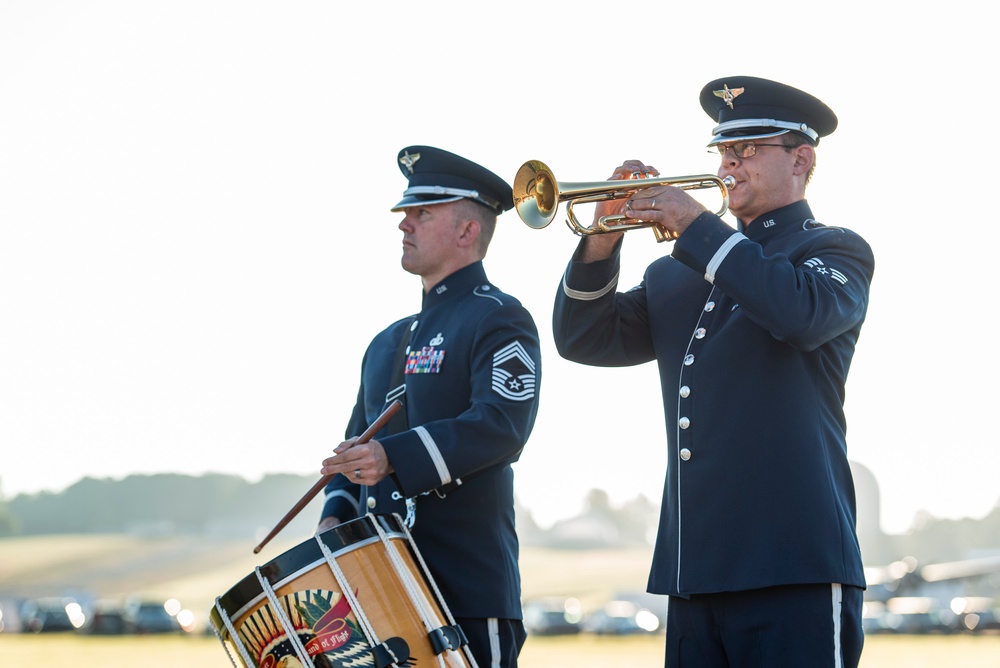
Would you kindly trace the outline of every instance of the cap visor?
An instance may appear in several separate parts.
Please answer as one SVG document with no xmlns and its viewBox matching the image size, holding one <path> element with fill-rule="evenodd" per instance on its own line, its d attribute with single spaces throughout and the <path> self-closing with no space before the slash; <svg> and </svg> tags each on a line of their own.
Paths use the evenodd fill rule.
<svg viewBox="0 0 1000 668">
<path fill-rule="evenodd" d="M 711 141 L 706 146 L 712 147 L 722 143 L 741 141 L 750 141 L 759 139 L 770 138 L 786 134 L 790 131 L 782 129 L 777 131 L 752 134 L 733 134 L 729 135 L 721 134 L 715 135 Z"/>
<path fill-rule="evenodd" d="M 425 196 L 423 197 L 412 195 L 407 195 L 399 203 L 390 209 L 393 212 L 397 212 L 409 207 L 420 206 L 427 206 L 440 204 L 457 201 L 464 198 L 460 196 L 452 196 L 441 198 L 430 199 Z"/>
</svg>

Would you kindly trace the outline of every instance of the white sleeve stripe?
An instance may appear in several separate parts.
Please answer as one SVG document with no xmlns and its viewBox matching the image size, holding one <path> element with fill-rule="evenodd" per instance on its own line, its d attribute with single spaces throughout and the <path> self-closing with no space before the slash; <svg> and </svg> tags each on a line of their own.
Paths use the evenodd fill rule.
<svg viewBox="0 0 1000 668">
<path fill-rule="evenodd" d="M 584 301 L 591 301 L 599 298 L 614 290 L 617 285 L 620 273 L 620 271 L 615 274 L 610 283 L 600 290 L 593 292 L 580 291 L 569 288 L 566 282 L 566 278 L 565 273 L 563 279 L 563 290 L 565 295 L 569 298 Z"/>
<path fill-rule="evenodd" d="M 325 495 L 325 504 L 335 498 L 342 498 L 348 501 L 353 507 L 356 513 L 359 508 L 359 502 L 356 497 L 344 490 L 335 490 Z"/>
<path fill-rule="evenodd" d="M 437 470 L 442 485 L 448 484 L 453 480 L 442 455 L 438 447 L 431 436 L 424 427 L 420 426 L 414 429 L 422 442 Z"/>
<path fill-rule="evenodd" d="M 748 237 L 736 231 L 722 245 L 711 259 L 706 268 L 705 278 L 709 283 L 714 285 L 715 276 L 716 272 L 723 261 L 728 254 L 735 245 Z"/>
</svg>

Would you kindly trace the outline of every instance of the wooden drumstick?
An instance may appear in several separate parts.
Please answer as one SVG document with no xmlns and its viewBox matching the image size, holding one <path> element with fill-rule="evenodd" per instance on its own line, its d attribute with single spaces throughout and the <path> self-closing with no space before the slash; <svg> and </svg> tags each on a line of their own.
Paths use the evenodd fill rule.
<svg viewBox="0 0 1000 668">
<path fill-rule="evenodd" d="M 261 543 L 252 550 L 255 555 L 308 504 L 337 474 L 323 476 L 313 486 L 278 523 L 264 539 Z M 398 399 L 392 402 L 357 440 L 356 445 L 365 443 L 373 438 L 376 433 L 383 428 L 403 405 Z"/>
</svg>

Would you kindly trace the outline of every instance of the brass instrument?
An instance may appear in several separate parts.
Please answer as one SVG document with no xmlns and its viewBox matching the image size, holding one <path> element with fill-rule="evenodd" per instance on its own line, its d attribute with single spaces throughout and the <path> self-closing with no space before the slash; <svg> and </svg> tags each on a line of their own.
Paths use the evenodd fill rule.
<svg viewBox="0 0 1000 668">
<path fill-rule="evenodd" d="M 572 211 L 574 203 L 589 203 L 628 198 L 640 189 L 656 186 L 672 186 L 686 190 L 703 189 L 717 187 L 722 195 L 722 206 L 715 214 L 721 216 L 728 210 L 729 195 L 727 190 L 736 184 L 732 175 L 724 178 L 709 174 L 677 177 L 655 177 L 626 180 L 583 182 L 557 182 L 548 166 L 538 160 L 529 160 L 520 167 L 515 177 L 513 185 L 515 208 L 522 221 L 534 229 L 543 229 L 554 219 L 559 202 L 567 202 L 567 224 L 575 234 L 582 236 L 651 227 L 658 242 L 677 239 L 677 235 L 652 222 L 628 219 L 625 215 L 602 216 L 592 228 L 581 225 Z"/>
</svg>

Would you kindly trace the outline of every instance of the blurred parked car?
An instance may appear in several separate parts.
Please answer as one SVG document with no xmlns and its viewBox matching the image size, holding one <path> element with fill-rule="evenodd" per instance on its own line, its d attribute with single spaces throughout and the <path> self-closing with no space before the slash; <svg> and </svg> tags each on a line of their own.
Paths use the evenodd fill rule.
<svg viewBox="0 0 1000 668">
<path fill-rule="evenodd" d="M 138 601 L 130 601 L 127 605 L 125 611 L 125 618 L 128 630 L 133 633 L 139 634 L 180 632 L 182 629 L 176 618 L 168 612 L 164 602 L 156 601 L 142 600 Z"/>
<path fill-rule="evenodd" d="M 886 606 L 882 601 L 872 600 L 864 601 L 862 616 L 862 627 L 865 634 L 884 633 L 891 630 L 887 627 Z"/>
<path fill-rule="evenodd" d="M 886 609 L 882 619 L 882 623 L 886 631 L 908 634 L 917 634 L 937 632 L 946 632 L 951 630 L 942 618 L 942 611 L 934 597 L 894 597 L 887 600 L 885 605 Z"/>
<path fill-rule="evenodd" d="M 525 628 L 529 635 L 558 635 L 575 634 L 580 632 L 580 625 L 583 617 L 581 603 L 576 598 L 550 597 L 539 597 L 525 602 L 523 606 L 523 616 Z"/>
<path fill-rule="evenodd" d="M 64 598 L 46 597 L 48 598 L 30 599 L 23 603 L 21 611 L 22 629 L 33 633 L 74 631 L 82 625 L 84 620 L 81 606 L 74 600 L 70 598 Z"/>
<path fill-rule="evenodd" d="M 631 601 L 615 600 L 607 603 L 599 610 L 589 615 L 583 624 L 583 631 L 603 635 L 621 635 L 653 633 L 660 629 L 661 624 L 658 616 L 649 610 Z"/>
<path fill-rule="evenodd" d="M 954 631 L 971 631 L 975 632 L 1000 629 L 1000 601 L 987 597 L 967 596 L 969 597 L 955 597 L 950 603 L 950 610 L 955 615 L 950 625 Z"/>
<path fill-rule="evenodd" d="M 80 630 L 85 633 L 107 635 L 124 634 L 129 630 L 124 607 L 120 602 L 99 600 L 93 604 L 84 624 Z"/>
</svg>

